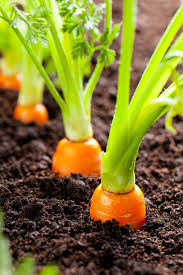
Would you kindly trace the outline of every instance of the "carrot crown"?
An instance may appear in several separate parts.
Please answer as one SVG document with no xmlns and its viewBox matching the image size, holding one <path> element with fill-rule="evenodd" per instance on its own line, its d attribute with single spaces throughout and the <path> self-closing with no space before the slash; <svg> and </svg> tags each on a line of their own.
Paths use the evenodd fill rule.
<svg viewBox="0 0 183 275">
<path fill-rule="evenodd" d="M 179 114 L 183 114 L 183 76 L 179 76 L 175 69 L 182 59 L 183 53 L 183 34 L 180 34 L 171 47 L 170 45 L 183 23 L 183 6 L 180 7 L 173 18 L 154 52 L 146 68 L 130 102 L 129 103 L 130 83 L 130 73 L 134 39 L 136 12 L 136 0 L 123 0 L 123 31 L 121 49 L 117 98 L 115 113 L 110 131 L 106 152 L 102 154 L 102 168 L 101 181 L 104 189 L 110 192 L 117 193 L 125 193 L 129 192 L 134 188 L 135 180 L 135 163 L 140 144 L 145 134 L 154 123 L 164 114 L 168 112 L 166 119 L 166 127 L 174 132 L 175 131 L 172 125 L 172 120 L 175 115 Z M 162 92 L 167 81 L 172 74 L 173 82 L 171 86 Z"/>
<path fill-rule="evenodd" d="M 4 19 L 14 31 L 27 51 L 45 82 L 48 88 L 60 107 L 63 117 L 64 126 L 67 138 L 73 141 L 80 141 L 85 140 L 92 136 L 91 117 L 91 100 L 93 92 L 104 67 L 112 63 L 115 57 L 115 52 L 108 47 L 116 37 L 120 29 L 120 25 L 116 25 L 111 29 L 111 0 L 106 0 L 106 20 L 104 33 L 100 33 L 98 26 L 103 14 L 104 5 L 96 5 L 94 1 L 78 0 L 74 1 L 70 0 L 33 0 L 40 6 L 36 13 L 29 12 L 26 14 L 20 11 L 17 11 L 16 7 L 12 7 L 12 11 L 10 12 L 0 4 L 0 11 Z M 47 40 L 49 50 L 58 74 L 60 86 L 64 97 L 60 96 L 54 84 L 50 79 L 47 73 L 42 65 L 33 49 L 33 44 L 39 40 L 46 40 Z M 89 74 L 91 61 L 92 57 L 95 52 L 99 53 L 96 66 L 85 87 L 83 83 L 84 77 Z M 21 28 L 22 22 L 27 25 L 29 35 L 25 36 Z"/>
</svg>

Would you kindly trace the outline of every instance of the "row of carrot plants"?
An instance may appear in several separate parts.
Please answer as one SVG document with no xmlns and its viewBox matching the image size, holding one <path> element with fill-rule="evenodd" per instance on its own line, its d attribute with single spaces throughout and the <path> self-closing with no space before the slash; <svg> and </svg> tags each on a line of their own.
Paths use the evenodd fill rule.
<svg viewBox="0 0 183 275">
<path fill-rule="evenodd" d="M 73 173 L 80 173 L 86 176 L 101 176 L 101 183 L 96 189 L 91 200 L 90 211 L 91 218 L 103 222 L 114 219 L 118 221 L 120 226 L 129 225 L 133 229 L 140 229 L 144 223 L 146 214 L 144 195 L 140 189 L 135 183 L 135 164 L 141 141 L 148 130 L 156 121 L 166 113 L 165 127 L 175 133 L 172 123 L 174 117 L 179 114 L 183 114 L 183 75 L 179 75 L 176 67 L 182 62 L 183 52 L 183 33 L 178 33 L 183 23 L 183 5 L 178 9 L 156 48 L 139 82 L 131 100 L 129 99 L 131 66 L 136 22 L 137 5 L 136 0 L 123 0 L 123 24 L 112 25 L 112 0 L 105 0 L 105 4 L 96 4 L 91 0 L 34 0 L 20 1 L 21 7 L 16 5 L 10 0 L 2 0 L 0 6 L 1 21 L 0 26 L 1 39 L 0 45 L 3 56 L 1 69 L 4 74 L 8 71 L 15 77 L 12 86 L 6 82 L 2 87 L 20 89 L 17 105 L 14 112 L 14 118 L 26 122 L 33 121 L 39 124 L 44 123 L 48 120 L 48 113 L 42 102 L 44 86 L 45 83 L 61 110 L 65 132 L 65 137 L 58 144 L 52 160 L 52 170 L 60 177 L 69 176 Z M 122 35 L 117 91 L 117 96 L 115 112 L 111 126 L 106 151 L 102 152 L 99 144 L 93 137 L 93 131 L 91 123 L 91 102 L 93 93 L 104 68 L 112 63 L 115 58 L 115 52 L 109 47 L 118 35 L 122 28 Z M 97 55 L 97 62 L 91 73 L 91 62 L 93 55 Z M 103 33 L 99 29 L 99 25 L 104 16 L 105 21 Z M 168 88 L 164 89 L 167 82 L 171 77 L 172 83 Z M 0 83 L 4 81 L 2 73 Z M 89 82 L 84 81 L 86 75 Z M 23 78 L 20 84 L 20 74 Z M 57 90 L 62 90 L 62 95 Z M 50 71 L 55 74 L 50 75 Z"/>
</svg>

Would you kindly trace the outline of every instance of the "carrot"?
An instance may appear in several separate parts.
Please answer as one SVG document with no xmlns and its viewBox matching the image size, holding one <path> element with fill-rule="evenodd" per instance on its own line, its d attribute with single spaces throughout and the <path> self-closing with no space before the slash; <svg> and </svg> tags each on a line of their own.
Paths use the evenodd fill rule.
<svg viewBox="0 0 183 275">
<path fill-rule="evenodd" d="M 48 113 L 46 107 L 42 104 L 38 104 L 31 106 L 24 106 L 17 104 L 14 111 L 14 118 L 17 120 L 19 120 L 25 123 L 34 122 L 35 122 L 38 124 L 42 124 L 48 121 Z"/>
<path fill-rule="evenodd" d="M 22 81 L 21 76 L 20 74 L 12 75 L 10 75 L 0 74 L 0 89 L 9 89 L 13 90 L 18 91 L 21 89 L 21 85 Z"/>
<path fill-rule="evenodd" d="M 93 138 L 84 141 L 78 142 L 73 142 L 65 138 L 58 143 L 55 154 L 53 155 L 52 164 L 52 168 L 53 172 L 59 173 L 59 177 L 65 176 L 69 176 L 73 173 L 80 173 L 86 176 L 94 176 L 99 177 L 101 169 L 101 157 L 100 159 L 101 148 L 97 141 Z"/>
<path fill-rule="evenodd" d="M 165 126 L 174 133 L 176 132 L 172 125 L 172 121 L 175 115 L 179 114 L 183 114 L 183 75 L 180 76 L 176 70 L 177 65 L 182 62 L 183 38 L 183 33 L 179 35 L 170 48 L 170 45 L 183 23 L 183 5 L 179 8 L 161 39 L 146 68 L 130 102 L 130 79 L 135 29 L 135 23 L 137 0 L 123 0 L 123 30 L 117 90 L 117 98 L 115 112 L 111 126 L 106 151 L 101 153 L 101 183 L 94 192 L 91 202 L 90 211 L 90 215 L 93 220 L 99 220 L 103 222 L 114 219 L 118 221 L 120 226 L 129 225 L 133 229 L 140 229 L 144 223 L 146 214 L 144 197 L 142 192 L 139 187 L 135 184 L 135 164 L 142 139 L 151 126 L 168 111 Z M 174 82 L 165 91 L 161 92 L 171 75 Z"/>
<path fill-rule="evenodd" d="M 146 212 L 144 198 L 144 196 L 140 188 L 136 184 L 132 191 L 128 193 L 122 194 L 116 194 L 108 192 L 104 190 L 101 184 L 96 188 L 91 201 L 90 215 L 93 220 L 100 220 L 102 223 L 108 220 L 112 220 L 114 219 L 118 221 L 120 226 L 129 225 L 133 229 L 141 229 L 142 226 L 145 220 Z"/>
</svg>

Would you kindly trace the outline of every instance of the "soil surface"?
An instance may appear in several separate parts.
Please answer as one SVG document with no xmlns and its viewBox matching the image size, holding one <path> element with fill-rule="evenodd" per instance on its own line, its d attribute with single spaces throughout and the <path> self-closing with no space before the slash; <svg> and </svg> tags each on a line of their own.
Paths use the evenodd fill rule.
<svg viewBox="0 0 183 275">
<path fill-rule="evenodd" d="M 100 183 L 100 179 L 92 178 L 86 178 L 81 175 L 74 175 L 69 178 L 58 179 L 51 171 L 51 158 L 58 142 L 64 135 L 60 112 L 48 93 L 45 94 L 45 102 L 50 114 L 50 121 L 41 127 L 34 124 L 25 125 L 12 119 L 12 113 L 16 103 L 17 93 L 13 91 L 0 91 L 0 207 L 5 214 L 5 220 L 4 231 L 10 240 L 11 252 L 14 262 L 23 258 L 28 254 L 35 255 L 38 271 L 47 263 L 55 263 L 59 265 L 62 274 L 129 274 L 183 274 L 183 141 L 183 119 L 177 118 L 175 122 L 178 134 L 174 136 L 165 130 L 163 118 L 156 124 L 144 138 L 137 160 L 136 171 L 136 182 L 143 191 L 146 199 L 147 217 L 144 225 L 141 231 L 132 231 L 128 227 L 120 228 L 116 222 L 108 222 L 102 225 L 98 222 L 91 221 L 89 215 L 89 205 L 92 194 L 96 186 Z M 177 7 L 179 1 L 165 0 L 139 0 L 139 13 L 135 45 L 135 52 L 132 70 L 132 92 L 135 87 L 146 64 L 155 46 Z M 114 109 L 116 95 L 117 61 L 110 68 L 105 70 L 95 93 L 93 103 L 93 122 L 95 136 L 104 150 Z M 119 22 L 121 14 L 120 1 L 114 0 L 114 22 Z M 120 38 L 113 44 L 119 58 L 119 52 Z"/>
</svg>

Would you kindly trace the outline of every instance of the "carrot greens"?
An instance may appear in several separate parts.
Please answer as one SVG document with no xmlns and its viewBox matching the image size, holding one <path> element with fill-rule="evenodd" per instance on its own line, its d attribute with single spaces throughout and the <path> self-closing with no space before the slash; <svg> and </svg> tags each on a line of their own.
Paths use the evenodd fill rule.
<svg viewBox="0 0 183 275">
<path fill-rule="evenodd" d="M 182 110 L 183 108 L 182 76 L 176 78 L 176 80 L 169 88 L 162 92 L 162 90 L 177 66 L 182 61 L 183 51 L 183 34 L 180 34 L 173 44 L 171 44 L 176 35 L 183 23 L 183 6 L 180 7 L 170 23 L 149 62 L 133 96 L 129 103 L 130 79 L 130 72 L 135 28 L 136 8 L 136 0 L 124 0 L 123 9 L 123 31 L 120 62 L 118 87 L 116 108 L 109 136 L 106 152 L 102 154 L 102 171 L 101 176 L 102 184 L 105 190 L 115 193 L 124 193 L 129 192 L 134 188 L 135 180 L 135 176 L 134 172 L 136 159 L 140 144 L 145 134 L 149 129 L 164 113 L 168 112 L 166 123 L 166 127 L 174 131 L 171 125 L 173 117 L 178 114 L 183 114 Z"/>
<path fill-rule="evenodd" d="M 115 52 L 108 48 L 118 34 L 121 25 L 115 25 L 112 29 L 111 24 L 111 0 L 106 0 L 106 20 L 104 33 L 100 33 L 98 26 L 103 16 L 104 8 L 104 4 L 96 5 L 92 0 L 88 1 L 84 0 L 77 1 L 63 0 L 65 1 L 47 0 L 39 0 L 37 2 L 39 7 L 35 13 L 20 11 L 17 12 L 17 8 L 13 5 L 10 12 L 0 4 L 0 11 L 4 19 L 14 31 L 27 51 L 50 91 L 60 107 L 62 112 L 66 137 L 73 141 L 82 141 L 92 136 L 93 133 L 91 123 L 91 100 L 93 92 L 104 67 L 110 65 L 113 61 L 115 57 Z M 47 41 L 49 50 L 53 59 L 62 89 L 63 97 L 60 96 L 41 63 L 34 50 L 34 46 L 39 40 L 43 42 Z M 98 55 L 97 63 L 91 76 L 86 86 L 84 86 L 84 77 L 90 65 L 92 57 L 96 51 Z M 22 25 L 26 24 L 27 30 L 27 35 L 22 30 Z"/>
<path fill-rule="evenodd" d="M 110 131 L 106 152 L 101 154 L 101 183 L 95 190 L 91 199 L 90 212 L 90 217 L 94 220 L 103 222 L 114 219 L 117 220 L 120 226 L 130 225 L 131 229 L 141 229 L 146 217 L 146 212 L 144 196 L 141 190 L 135 183 L 135 167 L 136 159 L 142 139 L 151 126 L 163 115 L 167 113 L 165 124 L 166 128 L 175 133 L 172 123 L 174 116 L 178 114 L 183 114 L 183 74 L 181 77 L 176 70 L 177 65 L 181 63 L 183 55 L 183 32 L 175 39 L 176 36 L 183 23 L 183 5 L 181 5 L 168 27 L 153 54 L 135 91 L 130 102 L 130 79 L 136 16 L 136 0 L 123 0 L 123 27 L 119 71 L 116 108 Z M 173 83 L 167 89 L 162 90 L 171 76 Z"/>
</svg>

